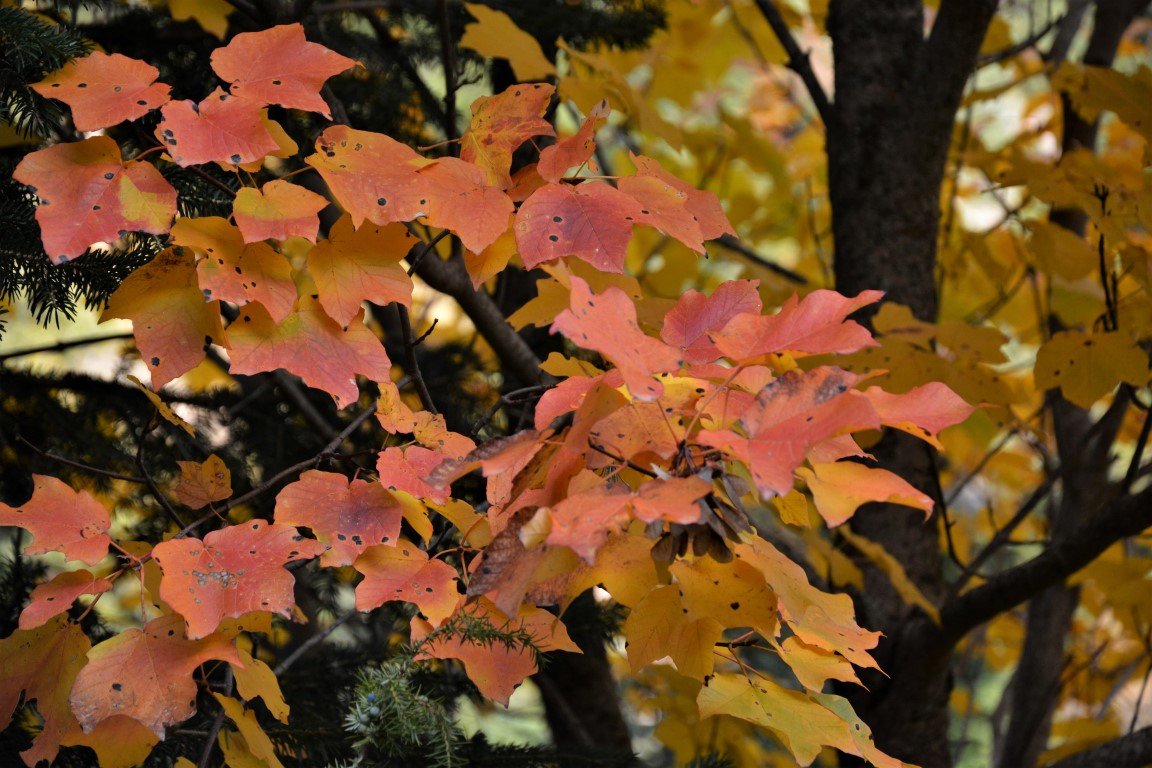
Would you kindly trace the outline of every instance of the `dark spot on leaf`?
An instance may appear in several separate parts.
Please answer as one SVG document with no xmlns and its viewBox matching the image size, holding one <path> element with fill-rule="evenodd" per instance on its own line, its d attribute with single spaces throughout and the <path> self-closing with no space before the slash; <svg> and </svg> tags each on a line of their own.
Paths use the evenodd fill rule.
<svg viewBox="0 0 1152 768">
<path fill-rule="evenodd" d="M 156 367 L 159 366 L 160 362 L 160 358 L 157 356 L 153 356 L 150 361 L 152 366 Z"/>
</svg>

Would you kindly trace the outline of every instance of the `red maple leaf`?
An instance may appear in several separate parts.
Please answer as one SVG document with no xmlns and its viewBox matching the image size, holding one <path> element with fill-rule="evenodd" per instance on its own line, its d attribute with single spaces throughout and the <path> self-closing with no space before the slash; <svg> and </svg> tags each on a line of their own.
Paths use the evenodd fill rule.
<svg viewBox="0 0 1152 768">
<path fill-rule="evenodd" d="M 155 545 L 153 555 L 163 572 L 160 588 L 160 597 L 185 618 L 189 638 L 197 639 L 212 634 L 224 618 L 238 617 L 250 612 L 263 611 L 289 616 L 295 601 L 293 596 L 294 576 L 284 566 L 293 561 L 312 558 L 324 551 L 325 546 L 317 541 L 305 538 L 293 527 L 254 520 L 248 523 L 231 526 L 210 533 L 201 540 L 193 538 L 174 539 Z"/>
</svg>

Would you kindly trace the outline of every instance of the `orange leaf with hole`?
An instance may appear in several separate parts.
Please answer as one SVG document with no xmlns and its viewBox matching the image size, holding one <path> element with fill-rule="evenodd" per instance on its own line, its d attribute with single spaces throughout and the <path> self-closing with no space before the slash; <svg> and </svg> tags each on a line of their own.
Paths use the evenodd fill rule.
<svg viewBox="0 0 1152 768">
<path fill-rule="evenodd" d="M 364 611 L 371 610 L 391 601 L 403 601 L 415 604 L 433 625 L 439 625 L 454 612 L 462 597 L 457 587 L 458 581 L 456 570 L 445 562 L 438 560 L 430 560 L 425 552 L 405 539 L 399 539 L 395 545 L 382 544 L 369 547 L 356 559 L 352 566 L 366 577 L 356 588 L 356 609 Z"/>
<path fill-rule="evenodd" d="M 176 213 L 176 192 L 152 165 L 135 161 L 123 162 L 119 146 L 107 136 L 96 136 L 79 142 L 61 143 L 25 155 L 13 172 L 14 179 L 31 187 L 39 199 L 36 214 L 45 250 L 54 263 L 65 262 L 82 254 L 94 243 L 113 241 L 129 231 L 142 231 L 157 234 L 168 232 Z"/>
<path fill-rule="evenodd" d="M 320 94 L 326 80 L 355 66 L 357 62 L 323 46 L 306 40 L 303 27 L 298 23 L 276 26 L 256 32 L 246 32 L 236 35 L 227 45 L 214 51 L 211 56 L 212 69 L 224 80 L 230 83 L 232 93 L 263 105 L 275 104 L 288 108 L 318 112 L 331 119 L 331 114 L 327 103 Z"/>
<path fill-rule="evenodd" d="M 88 653 L 88 663 L 78 674 L 70 696 L 72 708 L 84 731 L 88 733 L 100 723 L 116 715 L 128 716 L 144 725 L 163 739 L 165 727 L 187 720 L 195 711 L 197 684 L 193 676 L 194 670 L 209 660 L 225 661 L 238 665 L 243 664 L 230 639 L 222 634 L 213 634 L 201 639 L 189 639 L 184 636 L 182 618 L 177 615 L 166 615 L 148 622 L 144 627 L 127 629 L 93 647 Z"/>
<path fill-rule="evenodd" d="M 232 374 L 252 374 L 282 369 L 299 376 L 307 385 L 330 393 L 340 409 L 355 402 L 360 394 L 356 379 L 358 373 L 377 381 L 389 380 L 390 362 L 379 339 L 356 317 L 344 329 L 325 313 L 317 300 L 308 295 L 302 295 L 291 313 L 279 325 L 259 304 L 244 308 L 228 330 L 228 337 L 232 345 Z"/>
<path fill-rule="evenodd" d="M 399 537 L 401 521 L 401 506 L 398 500 L 379 483 L 355 479 L 349 482 L 342 474 L 310 470 L 300 475 L 299 480 L 287 486 L 277 495 L 275 513 L 276 523 L 309 528 L 320 541 L 328 545 L 329 549 L 321 555 L 321 564 L 325 566 L 349 565 L 369 546 L 395 542 Z"/>
<path fill-rule="evenodd" d="M 319 542 L 305 538 L 293 527 L 254 520 L 208 533 L 202 540 L 191 537 L 166 541 L 154 546 L 153 556 L 163 571 L 160 592 L 161 598 L 185 617 L 189 639 L 203 638 L 215 631 L 224 618 L 235 618 L 254 611 L 272 612 L 288 617 L 295 602 L 293 594 L 294 576 L 284 566 L 291 562 L 312 558 L 324 551 L 325 546 Z"/>
<path fill-rule="evenodd" d="M 153 390 L 159 390 L 171 380 L 195 367 L 205 359 L 205 345 L 212 343 L 228 346 L 221 324 L 219 301 L 207 301 L 198 286 L 194 259 L 191 251 L 178 246 L 164 250 L 153 260 L 130 275 L 110 298 L 100 320 L 119 318 L 132 320 L 136 344 L 150 372 Z"/>
<path fill-rule="evenodd" d="M 642 222 L 641 206 L 631 197 L 603 182 L 586 182 L 578 185 L 548 184 L 533 193 L 521 206 L 517 214 L 515 228 L 518 249 L 526 267 L 531 268 L 545 262 L 572 256 L 582 259 L 602 271 L 623 273 L 633 225 Z"/>
<path fill-rule="evenodd" d="M 172 239 L 177 244 L 193 248 L 197 256 L 196 268 L 199 286 L 206 300 L 223 300 L 243 307 L 252 302 L 259 302 L 278 323 L 291 312 L 298 295 L 289 261 L 265 242 L 245 244 L 243 236 L 237 228 L 221 217 L 179 218 L 172 229 Z"/>
<path fill-rule="evenodd" d="M 434 161 L 423 158 L 409 147 L 383 134 L 356 130 L 339 125 L 326 129 L 316 140 L 317 152 L 305 158 L 305 162 L 317 170 L 338 202 L 351 216 L 353 224 L 358 227 L 366 220 L 381 225 L 412 220 L 424 212 L 428 203 L 416 172 Z"/>
<path fill-rule="evenodd" d="M 68 560 L 78 560 L 93 566 L 106 556 L 112 539 L 106 534 L 111 524 L 108 510 L 86 491 L 76 491 L 59 479 L 42 475 L 33 475 L 34 487 L 32 497 L 21 506 L 13 507 L 0 503 L 0 526 L 15 526 L 24 528 L 32 534 L 34 540 L 24 548 L 24 552 L 31 555 L 62 552 Z"/>
<path fill-rule="evenodd" d="M 175 163 L 184 167 L 212 162 L 235 165 L 256 161 L 280 150 L 280 144 L 268 127 L 266 111 L 259 102 L 231 95 L 218 88 L 198 104 L 189 100 L 171 101 L 161 109 L 162 120 L 155 130 L 155 135 L 165 147 Z"/>
<path fill-rule="evenodd" d="M 69 105 L 76 130 L 83 132 L 94 131 L 138 118 L 168 102 L 170 86 L 156 82 L 160 72 L 148 63 L 116 53 L 111 54 L 95 51 L 89 55 L 70 61 L 59 70 L 31 87 L 42 96 L 59 100 Z"/>
<path fill-rule="evenodd" d="M 37 585 L 30 594 L 28 604 L 21 613 L 19 619 L 19 628 L 25 630 L 33 629 L 42 625 L 54 617 L 69 610 L 76 599 L 85 595 L 96 595 L 112 589 L 112 583 L 106 579 L 98 577 L 89 571 L 82 569 L 75 571 L 66 571 L 58 574 L 49 581 Z"/>
</svg>

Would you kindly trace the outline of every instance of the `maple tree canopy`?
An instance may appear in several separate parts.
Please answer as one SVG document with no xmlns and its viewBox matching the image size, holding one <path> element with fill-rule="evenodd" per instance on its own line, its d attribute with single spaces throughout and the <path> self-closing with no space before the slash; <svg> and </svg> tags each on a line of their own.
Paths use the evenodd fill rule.
<svg viewBox="0 0 1152 768">
<path fill-rule="evenodd" d="M 0 525 L 17 529 L 11 559 L 38 563 L 0 647 L 0 723 L 28 731 L 20 758 L 31 768 L 83 746 L 106 768 L 175 760 L 180 767 L 276 768 L 329 762 L 308 738 L 307 696 L 338 698 L 357 757 L 454 765 L 465 740 L 425 673 L 453 678 L 471 696 L 522 711 L 518 688 L 535 679 L 553 730 L 585 733 L 594 702 L 620 715 L 615 683 L 679 765 L 827 765 L 833 750 L 883 768 L 916 764 L 899 728 L 947 735 L 949 696 L 984 717 L 973 740 L 990 740 L 986 701 L 1010 664 L 1048 680 L 1047 688 L 1019 673 L 1010 698 L 1052 697 L 1032 723 L 1042 742 L 1018 747 L 1032 768 L 1121 734 L 1106 710 L 1148 666 L 1147 573 L 1149 403 L 1152 269 L 1150 144 L 1152 69 L 1130 74 L 1037 57 L 999 85 L 968 79 L 983 36 L 955 43 L 947 35 L 986 16 L 943 0 L 906 35 L 929 52 L 952 45 L 970 60 L 955 82 L 925 85 L 918 70 L 887 91 L 896 70 L 855 61 L 836 36 L 834 99 L 821 90 L 834 64 L 815 29 L 852 26 L 842 3 L 666 2 L 648 48 L 597 46 L 594 30 L 549 40 L 491 4 L 440 2 L 437 36 L 399 10 L 324 4 L 168 0 L 163 62 L 96 50 L 57 61 L 23 89 L 62 116 L 11 168 L 49 270 L 81 275 L 138 237 L 156 247 L 118 278 L 97 316 L 127 351 L 97 386 L 131 395 L 134 417 L 91 416 L 61 383 L 53 414 L 102 431 L 116 462 L 104 469 L 0 424 L 0 453 L 29 449 L 29 494 L 0 505 Z M 1058 90 L 1022 124 L 1049 137 L 1056 110 L 1076 115 L 1058 168 L 1051 145 L 970 133 L 996 121 L 981 105 L 1043 72 Z M 286 685 L 290 668 L 321 644 L 372 643 L 377 654 L 348 690 L 302 693 Z M 332 87 L 376 99 L 378 58 L 392 60 L 412 99 L 395 103 L 393 136 Z M 1060 644 L 1083 613 L 1093 619 L 1084 637 L 1031 660 L 1019 650 L 1045 644 L 1039 616 L 1058 617 Z M 938 158 L 955 172 L 909 194 L 891 173 Z M 1050 26 L 979 60 L 982 67 L 1014 61 L 1062 23 Z M 403 57 L 436 36 L 445 87 L 426 85 L 428 62 Z M 903 88 L 928 101 L 952 94 L 947 119 L 928 120 L 903 102 Z M 879 177 L 894 200 L 874 218 L 854 218 Z M 907 125 L 851 127 L 886 112 L 909 111 Z M 1101 124 L 1120 146 L 1105 162 L 1094 153 Z M 950 766 L 948 744 L 924 747 L 925 765 Z M 904 151 L 872 166 L 876 146 L 903 137 Z M 958 106 L 968 109 L 962 146 L 949 153 Z M 211 35 L 201 51 L 180 36 L 199 25 Z M 563 723 L 568 686 L 588 699 Z M 179 77 L 193 66 L 212 82 L 199 89 Z M 961 204 L 977 167 L 989 184 Z M 1080 668 L 1106 671 L 1067 693 Z M 267 451 L 238 457 L 235 446 L 259 439 Z M 730 64 L 732 45 L 758 53 Z M 885 26 L 866 8 L 868 35 Z M 546 13 L 590 12 L 554 2 Z M 953 197 L 940 221 L 941 183 Z"/>
</svg>

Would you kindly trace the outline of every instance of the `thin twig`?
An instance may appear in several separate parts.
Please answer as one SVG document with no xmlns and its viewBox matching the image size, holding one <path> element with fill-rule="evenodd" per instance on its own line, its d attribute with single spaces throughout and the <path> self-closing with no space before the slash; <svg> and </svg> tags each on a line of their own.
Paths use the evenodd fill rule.
<svg viewBox="0 0 1152 768">
<path fill-rule="evenodd" d="M 977 60 L 977 69 L 993 64 L 998 63 L 1034 47 L 1056 27 L 1064 22 L 1066 14 L 1052 20 L 1043 28 L 1022 40 L 995 52 L 980 56 Z"/>
<path fill-rule="evenodd" d="M 60 352 L 68 349 L 111 341 L 134 339 L 133 333 L 128 332 L 96 337 L 63 341 L 48 345 L 23 349 L 0 355 L 0 364 L 12 359 L 35 354 Z"/>
<path fill-rule="evenodd" d="M 322 642 L 336 630 L 356 615 L 359 611 L 353 610 L 342 616 L 322 631 L 310 637 L 298 647 L 272 670 L 278 678 L 311 649 Z"/>
<path fill-rule="evenodd" d="M 434 414 L 438 413 L 430 392 L 420 370 L 416 349 L 418 342 L 414 335 L 409 313 L 406 307 L 397 302 L 395 306 L 403 338 L 406 362 L 406 369 L 418 395 L 424 409 Z"/>
<path fill-rule="evenodd" d="M 1006 543 L 1011 534 L 1049 493 L 1059 475 L 1053 473 L 1040 486 L 1036 488 L 1005 526 L 998 530 L 993 538 L 970 562 L 950 590 L 952 594 L 958 594 L 967 583 L 973 575 L 977 575 L 980 566 Z"/>
<path fill-rule="evenodd" d="M 259 486 L 229 501 L 217 509 L 185 526 L 174 538 L 182 538 L 200 525 L 215 517 L 222 516 L 232 509 L 264 493 L 285 478 L 314 466 L 326 458 L 336 456 L 336 449 L 361 425 L 377 412 L 374 403 L 358 415 L 316 455 L 282 470 Z"/>
<path fill-rule="evenodd" d="M 808 53 L 801 49 L 775 4 L 770 0 L 756 0 L 756 4 L 790 58 L 786 65 L 799 75 L 810 95 L 822 121 L 827 125 L 831 124 L 833 106 L 811 67 Z"/>
<path fill-rule="evenodd" d="M 21 435 L 16 435 L 15 439 L 25 445 L 38 454 L 46 458 L 84 471 L 96 475 L 141 484 L 148 484 L 146 478 L 114 472 L 102 469 L 60 456 L 49 451 L 44 450 L 33 444 Z"/>
<path fill-rule="evenodd" d="M 442 62 L 444 73 L 445 94 L 444 98 L 446 139 L 453 141 L 459 137 L 456 122 L 456 95 L 457 89 L 455 47 L 451 29 L 448 0 L 439 0 L 438 4 L 439 12 L 439 26 Z M 449 153 L 455 155 L 458 151 L 458 147 L 452 143 L 449 147 Z"/>
<path fill-rule="evenodd" d="M 444 229 L 426 243 L 420 251 L 415 256 L 410 259 L 407 273 L 410 278 L 413 275 L 421 261 L 431 252 L 440 241 L 451 234 L 451 230 Z M 418 235 L 409 223 L 409 229 Z"/>
<path fill-rule="evenodd" d="M 198 768 L 208 768 L 218 734 L 222 726 L 225 715 L 223 707 L 221 707 L 209 730 L 202 753 L 198 762 Z M 233 682 L 233 674 L 231 666 L 227 666 L 225 674 L 225 694 L 230 696 Z"/>
<path fill-rule="evenodd" d="M 734 252 L 766 268 L 770 271 L 796 284 L 805 285 L 809 282 L 806 277 L 785 267 L 770 261 L 731 235 L 725 234 L 714 240 L 717 244 Z"/>
<path fill-rule="evenodd" d="M 147 486 L 168 517 L 180 528 L 184 528 L 187 524 L 181 517 L 160 489 L 148 471 L 144 461 L 144 453 L 145 437 L 151 430 L 152 423 L 151 418 L 139 435 L 136 455 L 135 459 L 137 466 L 145 480 Z"/>
</svg>

